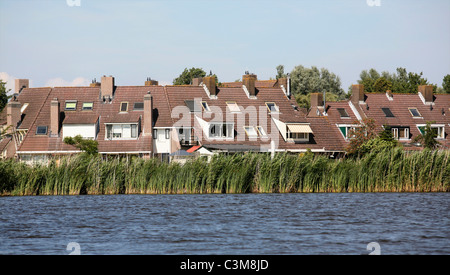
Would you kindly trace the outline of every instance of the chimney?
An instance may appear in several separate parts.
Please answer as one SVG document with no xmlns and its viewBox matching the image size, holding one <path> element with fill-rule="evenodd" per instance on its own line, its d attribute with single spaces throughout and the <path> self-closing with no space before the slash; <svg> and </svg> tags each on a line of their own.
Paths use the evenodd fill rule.
<svg viewBox="0 0 450 275">
<path fill-rule="evenodd" d="M 256 90 L 255 85 L 257 78 L 257 76 L 253 74 L 249 74 L 247 71 L 246 74 L 244 74 L 242 78 L 243 82 L 243 84 L 247 89 L 249 93 L 250 96 L 256 96 Z"/>
<path fill-rule="evenodd" d="M 143 135 L 146 136 L 151 136 L 153 131 L 153 101 L 152 96 L 149 91 L 144 97 L 144 124 Z"/>
<path fill-rule="evenodd" d="M 90 87 L 101 87 L 101 83 L 97 82 L 95 78 L 94 78 L 90 84 Z"/>
<path fill-rule="evenodd" d="M 21 120 L 21 105 L 19 102 L 15 101 L 10 101 L 7 105 L 7 127 L 10 127 L 8 131 L 8 133 L 13 133 L 17 127 L 18 124 Z"/>
<path fill-rule="evenodd" d="M 202 77 L 197 77 L 199 78 L 193 78 L 192 81 L 192 86 L 198 86 L 202 83 L 203 79 Z"/>
<path fill-rule="evenodd" d="M 158 81 L 154 80 L 152 80 L 149 76 L 145 82 L 145 86 L 149 86 L 158 85 Z"/>
<path fill-rule="evenodd" d="M 101 79 L 101 97 L 107 97 L 111 98 L 113 97 L 114 89 L 114 77 L 110 76 L 109 77 L 105 76 L 104 75 Z"/>
<path fill-rule="evenodd" d="M 23 88 L 29 88 L 29 79 L 15 79 L 15 94 L 19 94 Z"/>
<path fill-rule="evenodd" d="M 419 93 L 421 94 L 423 98 L 424 104 L 432 104 L 433 102 L 433 86 L 429 85 L 420 85 L 418 88 Z"/>
<path fill-rule="evenodd" d="M 323 110 L 324 101 L 323 100 L 323 94 L 321 93 L 311 93 L 310 96 L 311 110 L 309 115 L 312 116 L 320 116 Z"/>
<path fill-rule="evenodd" d="M 58 137 L 59 135 L 60 112 L 60 106 L 57 98 L 55 98 L 51 101 L 50 110 L 50 137 Z"/>
<path fill-rule="evenodd" d="M 355 105 L 360 104 L 358 103 L 363 103 L 365 99 L 364 90 L 364 85 L 360 84 L 354 84 L 353 86 L 352 84 L 352 89 L 351 102 Z"/>
<path fill-rule="evenodd" d="M 217 96 L 216 83 L 216 81 L 215 76 L 204 76 L 202 80 L 203 82 L 206 86 L 209 91 L 211 97 L 212 96 Z"/>
</svg>

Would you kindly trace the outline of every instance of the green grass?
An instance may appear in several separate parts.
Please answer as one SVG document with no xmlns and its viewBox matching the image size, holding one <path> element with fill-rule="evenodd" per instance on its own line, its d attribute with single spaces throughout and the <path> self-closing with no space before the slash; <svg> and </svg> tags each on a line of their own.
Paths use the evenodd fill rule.
<svg viewBox="0 0 450 275">
<path fill-rule="evenodd" d="M 149 194 L 256 193 L 325 192 L 450 192 L 450 151 L 436 151 L 426 150 L 419 152 L 405 152 L 399 147 L 379 153 L 373 153 L 359 159 L 346 159 L 332 160 L 324 156 L 309 154 L 278 154 L 272 159 L 269 154 L 253 153 L 214 156 L 210 162 L 199 158 L 182 165 L 175 163 L 169 164 L 153 159 L 146 160 L 138 158 L 125 159 L 115 158 L 103 160 L 98 156 L 89 156 L 85 154 L 54 159 L 47 165 L 37 165 L 31 166 L 11 160 L 0 161 L 0 195 L 68 195 L 91 194 Z"/>
</svg>

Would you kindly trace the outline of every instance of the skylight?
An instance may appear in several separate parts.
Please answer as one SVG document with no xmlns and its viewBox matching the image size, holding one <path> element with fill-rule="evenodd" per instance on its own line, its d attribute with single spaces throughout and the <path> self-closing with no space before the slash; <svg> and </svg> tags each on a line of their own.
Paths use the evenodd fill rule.
<svg viewBox="0 0 450 275">
<path fill-rule="evenodd" d="M 72 110 L 76 110 L 76 108 L 77 102 L 75 101 L 66 101 L 65 106 L 65 110 L 68 111 Z"/>
<path fill-rule="evenodd" d="M 36 133 L 36 135 L 46 135 L 47 133 L 47 126 L 37 126 Z"/>
<path fill-rule="evenodd" d="M 389 108 L 381 108 L 384 113 L 386 117 L 395 117 Z"/>
<path fill-rule="evenodd" d="M 120 112 L 127 112 L 128 110 L 128 102 L 121 102 L 120 108 Z"/>
<path fill-rule="evenodd" d="M 271 112 L 278 112 L 279 110 L 277 105 L 273 102 L 267 102 L 265 103 L 270 113 Z"/>
<path fill-rule="evenodd" d="M 142 102 L 135 102 L 134 105 L 133 110 L 138 111 L 142 111 L 144 108 L 144 103 Z"/>
<path fill-rule="evenodd" d="M 350 117 L 347 112 L 344 108 L 337 108 L 337 110 L 339 113 L 342 119 L 343 118 L 348 118 Z"/>
<path fill-rule="evenodd" d="M 409 108 L 409 110 L 412 116 L 415 117 L 422 117 L 420 113 L 417 108 Z"/>
<path fill-rule="evenodd" d="M 93 108 L 93 102 L 84 102 L 82 106 L 82 110 L 92 110 Z"/>
<path fill-rule="evenodd" d="M 240 108 L 239 107 L 236 103 L 237 102 L 232 101 L 234 102 L 226 102 L 228 107 L 231 112 L 240 112 Z"/>
</svg>

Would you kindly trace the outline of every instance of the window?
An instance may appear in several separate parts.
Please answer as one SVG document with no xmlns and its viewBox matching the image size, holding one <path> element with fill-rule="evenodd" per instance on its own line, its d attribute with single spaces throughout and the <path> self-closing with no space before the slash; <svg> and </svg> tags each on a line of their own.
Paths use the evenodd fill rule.
<svg viewBox="0 0 450 275">
<path fill-rule="evenodd" d="M 223 123 L 211 123 L 209 129 L 209 137 L 212 138 L 233 138 L 234 136 L 234 126 L 233 124 Z"/>
<path fill-rule="evenodd" d="M 36 133 L 36 135 L 47 135 L 47 131 L 48 127 L 46 126 L 37 126 Z"/>
<path fill-rule="evenodd" d="M 136 124 L 108 124 L 110 125 L 106 125 L 107 139 L 133 139 L 137 138 L 139 134 L 138 131 L 138 125 Z"/>
<path fill-rule="evenodd" d="M 232 112 L 240 112 L 240 108 L 239 107 L 236 103 L 237 102 L 232 101 L 228 101 L 230 102 L 226 102 L 227 105 L 231 113 Z"/>
<path fill-rule="evenodd" d="M 392 129 L 391 127 L 392 134 L 394 139 L 409 139 L 409 128 L 401 127 L 393 127 Z"/>
<path fill-rule="evenodd" d="M 93 108 L 93 102 L 84 102 L 82 106 L 82 110 L 92 110 Z"/>
<path fill-rule="evenodd" d="M 258 133 L 256 129 L 254 128 L 256 127 L 250 126 L 244 126 L 245 131 L 248 137 L 253 138 L 258 137 Z"/>
<path fill-rule="evenodd" d="M 68 111 L 72 110 L 76 110 L 76 108 L 77 102 L 75 101 L 66 101 L 65 106 L 65 110 Z"/>
<path fill-rule="evenodd" d="M 206 111 L 210 111 L 210 109 L 206 101 L 202 101 L 202 106 L 205 112 Z"/>
<path fill-rule="evenodd" d="M 258 132 L 261 137 L 266 137 L 267 135 L 262 126 L 256 126 Z"/>
<path fill-rule="evenodd" d="M 308 133 L 297 133 L 289 132 L 288 130 L 288 137 L 289 139 L 300 140 L 304 140 L 308 139 Z"/>
<path fill-rule="evenodd" d="M 144 103 L 142 102 L 135 102 L 133 108 L 133 110 L 138 111 L 142 111 L 144 108 Z"/>
<path fill-rule="evenodd" d="M 386 117 L 395 117 L 389 108 L 381 108 L 384 113 Z"/>
<path fill-rule="evenodd" d="M 344 108 L 337 108 L 337 110 L 339 113 L 342 119 L 343 118 L 350 118 L 350 117 L 347 112 Z"/>
<path fill-rule="evenodd" d="M 271 112 L 279 112 L 278 106 L 273 102 L 267 102 L 265 103 L 270 113 Z"/>
<path fill-rule="evenodd" d="M 165 129 L 165 137 L 166 139 L 170 139 L 170 129 Z"/>
<path fill-rule="evenodd" d="M 120 107 L 120 112 L 128 112 L 128 102 L 121 102 Z"/>
<path fill-rule="evenodd" d="M 341 125 L 339 126 L 338 127 L 345 139 L 353 138 L 355 135 L 351 132 L 353 132 L 357 129 L 355 128 L 360 126 Z"/>
<path fill-rule="evenodd" d="M 409 110 L 411 114 L 413 117 L 414 118 L 420 118 L 422 117 L 420 113 L 417 108 L 409 108 Z"/>
<path fill-rule="evenodd" d="M 185 100 L 185 103 L 188 108 L 189 108 L 190 112 L 201 112 L 201 107 L 197 104 L 199 103 L 193 100 Z"/>
<path fill-rule="evenodd" d="M 431 126 L 431 130 L 436 132 L 436 139 L 444 139 L 445 137 L 445 127 L 444 125 L 440 125 L 432 124 Z M 418 128 L 421 134 L 423 135 L 425 134 L 426 126 L 427 125 L 417 125 Z"/>
</svg>

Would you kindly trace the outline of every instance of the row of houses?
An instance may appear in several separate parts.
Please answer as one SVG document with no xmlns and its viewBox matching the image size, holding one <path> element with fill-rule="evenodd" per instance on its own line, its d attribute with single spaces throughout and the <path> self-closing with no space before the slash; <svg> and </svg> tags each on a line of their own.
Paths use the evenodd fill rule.
<svg viewBox="0 0 450 275">
<path fill-rule="evenodd" d="M 450 95 L 434 94 L 432 86 L 420 86 L 417 94 L 373 94 L 365 93 L 363 85 L 354 85 L 350 100 L 335 102 L 325 102 L 321 93 L 311 94 L 311 108 L 307 110 L 299 107 L 290 92 L 290 81 L 287 77 L 276 80 L 258 80 L 256 75 L 245 72 L 241 82 L 222 83 L 219 87 L 214 76 L 193 79 L 191 85 L 162 86 L 156 81 L 148 78 L 141 86 L 116 86 L 114 76 L 102 76 L 100 82 L 94 81 L 87 87 L 54 87 L 30 88 L 28 79 L 16 79 L 14 96 L 0 114 L 0 128 L 8 132 L 0 141 L 1 158 L 17 158 L 24 162 L 44 161 L 53 156 L 72 154 L 80 152 L 76 147 L 64 143 L 64 138 L 77 136 L 98 141 L 98 152 L 103 155 L 153 157 L 168 161 L 171 156 L 184 152 L 206 155 L 252 151 L 259 152 L 288 152 L 297 153 L 309 150 L 334 157 L 344 154 L 350 139 L 350 129 L 358 127 L 364 118 L 373 118 L 380 130 L 387 126 L 406 149 L 417 150 L 421 147 L 413 142 L 415 136 L 419 135 L 428 121 L 433 121 L 432 127 L 437 129 L 438 139 L 443 148 L 449 148 L 448 130 L 450 126 Z"/>
</svg>

